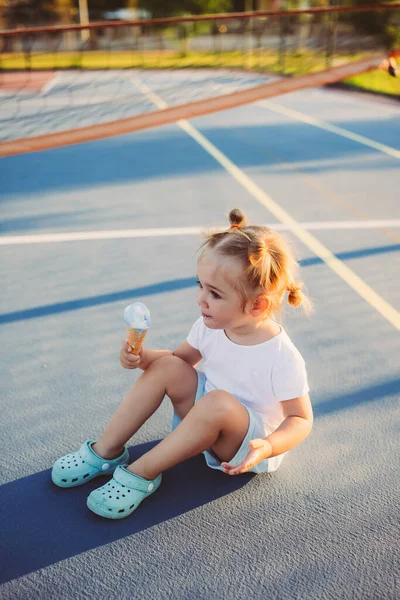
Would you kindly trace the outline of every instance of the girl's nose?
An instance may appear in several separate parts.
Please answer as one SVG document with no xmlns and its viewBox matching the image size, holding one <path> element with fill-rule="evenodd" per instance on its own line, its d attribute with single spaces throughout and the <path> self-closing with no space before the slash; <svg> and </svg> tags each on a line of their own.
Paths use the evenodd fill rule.
<svg viewBox="0 0 400 600">
<path fill-rule="evenodd" d="M 205 301 L 204 296 L 204 292 L 203 290 L 199 290 L 197 297 L 197 302 L 199 306 L 207 307 L 207 303 Z"/>
</svg>

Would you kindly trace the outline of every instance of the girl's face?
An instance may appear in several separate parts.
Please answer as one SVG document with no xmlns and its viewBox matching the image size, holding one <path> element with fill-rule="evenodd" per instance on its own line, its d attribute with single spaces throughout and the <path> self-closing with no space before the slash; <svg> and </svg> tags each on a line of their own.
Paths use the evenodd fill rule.
<svg viewBox="0 0 400 600">
<path fill-rule="evenodd" d="M 198 281 L 199 289 L 197 298 L 197 302 L 199 306 L 206 326 L 212 329 L 231 329 L 248 324 L 251 319 L 250 315 L 243 310 L 243 302 L 241 297 L 231 284 L 225 273 L 229 272 L 229 276 L 233 280 L 240 275 L 241 271 L 233 262 L 226 259 L 226 264 L 221 264 L 221 259 L 217 261 L 211 252 L 205 251 L 198 261 Z"/>
</svg>

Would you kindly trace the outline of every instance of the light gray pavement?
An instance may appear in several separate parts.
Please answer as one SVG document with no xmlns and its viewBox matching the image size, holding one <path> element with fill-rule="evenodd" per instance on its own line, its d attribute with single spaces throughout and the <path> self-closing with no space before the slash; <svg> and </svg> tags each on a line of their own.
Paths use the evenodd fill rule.
<svg viewBox="0 0 400 600">
<path fill-rule="evenodd" d="M 306 359 L 316 420 L 311 437 L 288 456 L 275 474 L 238 479 L 207 471 L 200 457 L 165 475 L 165 485 L 129 519 L 119 523 L 91 520 L 83 499 L 92 488 L 55 492 L 48 480 L 52 462 L 90 437 L 98 437 L 128 386 L 138 376 L 119 367 L 119 342 L 124 336 L 123 307 L 133 299 L 142 299 L 153 313 L 153 327 L 147 338 L 148 346 L 173 348 L 183 341 L 198 314 L 193 281 L 199 237 L 184 236 L 0 246 L 3 292 L 0 303 L 3 356 L 0 375 L 2 391 L 1 476 L 5 520 L 2 558 L 4 578 L 22 575 L 1 586 L 1 596 L 8 599 L 234 599 L 395 599 L 398 592 L 398 459 L 399 331 L 290 233 L 303 263 L 302 274 L 317 309 L 311 319 L 286 309 L 283 323 Z M 200 226 L 223 222 L 229 209 L 239 205 L 253 222 L 274 224 L 276 219 L 176 125 L 88 144 L 4 159 L 0 163 L 2 236 L 111 229 Z M 399 219 L 400 164 L 397 159 L 257 105 L 199 118 L 192 123 L 255 182 L 299 222 Z M 315 230 L 311 232 L 384 299 L 399 311 L 399 228 Z M 330 122 L 398 149 L 400 137 L 399 107 L 337 91 L 313 90 L 279 98 L 274 102 Z M 132 446 L 153 442 L 168 434 L 171 411 L 167 401 L 131 441 Z"/>
</svg>

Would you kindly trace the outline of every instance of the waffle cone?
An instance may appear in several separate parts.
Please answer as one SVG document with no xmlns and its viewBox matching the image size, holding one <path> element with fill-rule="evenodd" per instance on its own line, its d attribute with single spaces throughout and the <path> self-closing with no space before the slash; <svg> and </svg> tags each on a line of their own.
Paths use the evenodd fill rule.
<svg viewBox="0 0 400 600">
<path fill-rule="evenodd" d="M 148 330 L 141 331 L 143 330 L 138 330 L 127 327 L 127 340 L 132 349 L 132 354 L 139 355 L 141 349 L 146 335 Z"/>
</svg>

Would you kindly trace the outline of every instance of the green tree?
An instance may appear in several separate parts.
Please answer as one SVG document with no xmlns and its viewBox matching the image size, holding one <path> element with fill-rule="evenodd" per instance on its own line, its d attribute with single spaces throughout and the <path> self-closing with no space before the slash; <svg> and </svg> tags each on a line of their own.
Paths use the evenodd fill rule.
<svg viewBox="0 0 400 600">
<path fill-rule="evenodd" d="M 100 21 L 104 20 L 104 14 L 107 12 L 111 12 L 116 11 L 127 6 L 127 0 L 87 0 L 88 2 L 89 21 L 91 22 Z M 78 0 L 74 0 L 77 7 L 78 7 Z"/>
<path fill-rule="evenodd" d="M 349 13 L 349 19 L 358 32 L 367 36 L 374 36 L 376 45 L 382 45 L 388 48 L 395 47 L 399 41 L 399 32 L 400 24 L 398 11 L 391 11 L 385 10 L 379 11 L 375 10 L 371 10 L 371 12 Z M 375 0 L 355 0 L 354 5 L 376 5 Z"/>
<path fill-rule="evenodd" d="M 32 26 L 45 26 L 57 23 L 58 17 L 57 13 L 53 6 L 53 2 L 50 0 L 10 0 L 7 5 L 4 11 L 4 19 L 8 28 L 14 28 L 19 26 L 23 26 L 27 27 Z"/>
<path fill-rule="evenodd" d="M 140 0 L 139 4 L 140 8 L 144 9 L 150 12 L 153 18 L 167 17 L 188 14 L 205 14 L 229 12 L 232 8 L 233 0 Z"/>
</svg>

